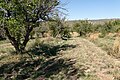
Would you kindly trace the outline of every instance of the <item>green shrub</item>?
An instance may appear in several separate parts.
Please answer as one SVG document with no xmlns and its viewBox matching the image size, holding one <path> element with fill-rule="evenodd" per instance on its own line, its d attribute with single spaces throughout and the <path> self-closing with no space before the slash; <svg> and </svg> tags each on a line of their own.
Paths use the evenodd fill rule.
<svg viewBox="0 0 120 80">
<path fill-rule="evenodd" d="M 70 32 L 70 28 L 66 23 L 64 19 L 58 19 L 57 21 L 51 22 L 48 23 L 49 29 L 51 33 L 52 36 L 55 37 L 65 37 L 70 38 L 71 37 Z"/>
<path fill-rule="evenodd" d="M 79 33 L 81 35 L 79 36 L 84 36 L 89 33 L 92 32 L 92 25 L 93 27 L 92 23 L 91 23 L 86 20 L 84 21 L 80 21 L 79 23 L 75 23 L 73 28 L 74 30 L 75 31 Z"/>
<path fill-rule="evenodd" d="M 41 33 L 42 37 L 45 37 L 45 35 L 43 34 L 48 33 L 49 29 L 49 26 L 48 28 L 47 23 L 44 23 L 40 25 L 37 31 L 37 34 Z"/>
</svg>

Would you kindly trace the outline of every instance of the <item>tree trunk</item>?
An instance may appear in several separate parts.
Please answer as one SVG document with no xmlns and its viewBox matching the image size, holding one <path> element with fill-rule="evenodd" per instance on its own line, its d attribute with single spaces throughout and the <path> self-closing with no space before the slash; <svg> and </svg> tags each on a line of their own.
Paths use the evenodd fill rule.
<svg viewBox="0 0 120 80">
<path fill-rule="evenodd" d="M 10 41 L 11 43 L 14 47 L 16 51 L 16 52 L 21 54 L 25 52 L 25 48 L 29 40 L 29 38 L 30 34 L 33 29 L 33 27 L 28 27 L 26 30 L 26 34 L 25 34 L 23 43 L 18 43 L 21 42 L 16 40 L 18 39 L 14 39 L 16 38 L 11 36 L 9 31 L 7 27 L 4 28 L 4 29 L 6 33 L 6 35 Z"/>
</svg>

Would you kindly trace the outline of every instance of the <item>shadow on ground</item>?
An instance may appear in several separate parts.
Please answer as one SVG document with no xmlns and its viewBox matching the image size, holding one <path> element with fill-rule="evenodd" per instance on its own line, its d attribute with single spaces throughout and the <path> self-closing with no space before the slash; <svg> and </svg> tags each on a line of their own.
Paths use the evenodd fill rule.
<svg viewBox="0 0 120 80">
<path fill-rule="evenodd" d="M 0 67 L 0 77 L 6 80 L 12 80 L 10 79 L 21 80 L 27 79 L 29 78 L 34 79 L 38 79 L 42 78 L 42 80 L 50 78 L 52 75 L 56 75 L 60 73 L 58 72 L 62 72 L 63 74 L 62 76 L 68 79 L 73 78 L 75 79 L 73 80 L 76 80 L 78 77 L 83 76 L 84 76 L 84 71 L 78 69 L 73 66 L 73 65 L 75 62 L 76 61 L 62 59 L 63 58 L 59 59 L 56 57 L 57 58 L 53 58 L 46 61 L 41 60 L 27 61 L 22 61 L 17 63 L 13 63 L 5 64 Z M 79 75 L 78 73 L 79 70 Z"/>
<path fill-rule="evenodd" d="M 40 44 L 32 48 L 28 51 L 29 54 L 34 55 L 40 56 L 41 55 L 47 57 L 55 56 L 60 52 L 58 51 L 63 51 L 74 48 L 77 46 L 75 45 L 70 45 L 66 44 L 62 45 L 56 45 L 52 44 L 54 45 L 50 44 Z"/>
<path fill-rule="evenodd" d="M 23 60 L 19 62 L 13 62 L 1 65 L 0 68 L 0 79 L 7 80 L 15 79 L 16 80 L 22 80 L 27 79 L 29 78 L 33 80 L 37 79 L 44 80 L 50 78 L 53 80 L 55 77 L 55 76 L 52 75 L 59 75 L 57 76 L 56 79 L 58 78 L 58 76 L 62 76 L 61 77 L 61 79 L 65 78 L 69 80 L 71 78 L 73 79 L 71 80 L 76 80 L 78 77 L 83 76 L 84 76 L 84 71 L 82 70 L 80 70 L 74 67 L 73 65 L 75 62 L 74 60 L 70 59 L 63 59 L 58 57 L 57 55 L 61 50 L 63 51 L 74 48 L 77 46 L 75 45 L 66 45 L 68 44 L 60 45 L 55 45 L 57 46 L 46 44 L 40 44 L 28 51 L 29 53 L 40 56 L 44 56 L 47 58 L 45 59 L 40 59 L 28 61 Z M 63 73 L 60 75 L 59 74 L 61 73 L 59 72 Z"/>
</svg>

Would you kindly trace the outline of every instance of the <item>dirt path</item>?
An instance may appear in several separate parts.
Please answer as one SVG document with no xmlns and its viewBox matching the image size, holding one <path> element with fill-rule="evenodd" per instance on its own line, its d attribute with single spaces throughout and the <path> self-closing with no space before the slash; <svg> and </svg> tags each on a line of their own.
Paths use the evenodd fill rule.
<svg viewBox="0 0 120 80">
<path fill-rule="evenodd" d="M 94 44 L 85 39 L 80 38 L 76 38 L 67 42 L 70 46 L 70 44 L 73 45 L 71 44 L 77 45 L 77 47 L 73 49 L 66 51 L 65 51 L 63 56 L 64 58 L 68 58 L 69 60 L 69 58 L 76 59 L 76 61 L 75 66 L 79 68 L 80 66 L 78 65 L 85 65 L 83 66 L 88 68 L 87 70 L 86 68 L 86 72 L 88 70 L 90 72 L 96 73 L 94 74 L 101 80 L 113 80 L 114 78 L 113 74 L 109 74 L 111 73 L 115 71 L 117 67 L 118 68 L 119 67 L 120 69 L 120 66 L 116 66 L 119 65 L 120 65 L 120 62 L 119 60 L 115 59 L 110 56 L 104 51 L 98 47 Z M 119 63 L 117 63 L 118 61 Z M 108 73 L 109 71 L 110 73 Z"/>
<path fill-rule="evenodd" d="M 106 75 L 102 73 L 98 73 L 97 75 L 100 79 L 101 80 L 114 80 L 114 77 L 111 75 L 106 74 L 108 75 Z"/>
</svg>

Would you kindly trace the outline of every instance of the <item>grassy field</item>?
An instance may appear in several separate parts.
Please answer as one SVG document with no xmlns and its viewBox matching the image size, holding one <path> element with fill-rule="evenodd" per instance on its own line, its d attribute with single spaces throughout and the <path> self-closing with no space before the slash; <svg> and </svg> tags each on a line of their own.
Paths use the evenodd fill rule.
<svg viewBox="0 0 120 80">
<path fill-rule="evenodd" d="M 22 79 L 32 80 L 36 79 L 57 80 L 119 80 L 120 78 L 120 61 L 114 57 L 108 55 L 108 49 L 113 45 L 114 39 L 108 38 L 99 38 L 93 41 L 89 41 L 88 39 L 77 37 L 73 38 L 70 38 L 70 39 L 66 41 L 59 39 L 49 38 L 45 38 L 34 40 L 32 40 L 28 43 L 27 48 L 28 52 L 33 55 L 33 59 L 27 54 L 20 55 L 18 54 L 13 54 L 14 52 L 14 48 L 8 43 L 4 43 L 0 45 L 1 48 L 0 49 L 1 56 L 0 57 L 0 74 L 1 80 L 7 79 L 9 80 L 10 78 L 15 80 Z M 24 56 L 24 61 L 23 59 Z"/>
<path fill-rule="evenodd" d="M 28 43 L 26 47 L 26 52 L 23 54 L 16 54 L 15 51 L 14 47 L 6 40 L 4 41 L 0 41 L 0 80 L 51 80 L 120 80 L 120 34 L 115 32 L 111 33 L 110 34 L 109 30 L 115 30 L 107 26 L 105 30 L 109 32 L 104 33 L 104 26 L 106 26 L 107 25 L 100 26 L 103 30 L 103 34 L 102 31 L 98 29 L 98 32 L 87 32 L 89 30 L 95 29 L 91 26 L 96 26 L 94 25 L 90 26 L 92 27 L 87 27 L 91 29 L 88 29 L 85 27 L 81 30 L 83 30 L 83 34 L 85 30 L 86 32 L 86 33 L 81 36 L 82 37 L 77 37 L 80 36 L 77 32 L 71 32 L 71 36 L 72 37 L 67 40 L 63 40 L 59 38 L 48 37 L 42 38 L 31 39 Z M 101 24 L 110 20 L 94 20 L 90 22 L 92 22 L 96 24 Z M 72 25 L 76 22 L 80 22 L 78 21 L 70 21 L 68 22 L 70 27 L 75 27 Z M 76 30 L 81 29 L 80 27 Z"/>
</svg>

